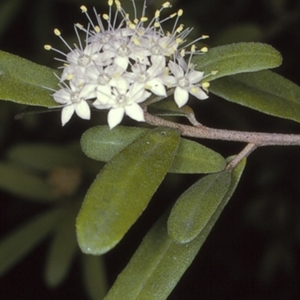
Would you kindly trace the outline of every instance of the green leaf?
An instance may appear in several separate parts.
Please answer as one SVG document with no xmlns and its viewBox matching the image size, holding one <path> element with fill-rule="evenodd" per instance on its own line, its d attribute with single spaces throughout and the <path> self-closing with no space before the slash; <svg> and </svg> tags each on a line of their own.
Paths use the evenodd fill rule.
<svg viewBox="0 0 300 300">
<path fill-rule="evenodd" d="M 29 172 L 29 170 L 24 169 L 12 163 L 6 162 L 0 162 L 0 188 L 14 195 L 31 200 L 38 201 L 52 202 L 58 199 L 50 185 L 45 182 L 45 180 L 42 176 Z"/>
<path fill-rule="evenodd" d="M 182 194 L 177 201 L 171 211 L 168 221 L 168 232 L 171 238 L 180 243 L 186 243 L 195 239 L 207 224 L 214 213 L 220 204 L 230 185 L 231 175 L 229 171 L 225 171 L 215 174 L 211 174 L 206 176 L 198 181 Z"/>
<path fill-rule="evenodd" d="M 239 73 L 249 72 L 253 72 L 265 69 L 277 67 L 281 64 L 282 58 L 279 52 L 269 45 L 260 43 L 250 42 L 248 43 L 239 43 L 211 48 L 206 54 L 194 56 L 193 62 L 196 66 L 196 70 L 203 71 L 209 76 L 204 79 L 207 81 L 211 81 L 216 79 L 222 77 Z M 217 71 L 216 75 L 208 75 L 213 71 Z"/>
<path fill-rule="evenodd" d="M 84 283 L 88 294 L 91 300 L 99 300 L 103 299 L 108 290 L 107 285 L 108 287 L 106 276 L 105 268 L 104 264 L 104 260 L 102 256 L 82 255 L 83 265 L 83 269 Z"/>
<path fill-rule="evenodd" d="M 1 240 L 0 245 L 0 275 L 4 274 L 11 267 L 18 262 L 48 234 L 52 230 L 60 216 L 61 208 L 50 210 L 35 217 L 27 223 L 23 224 L 9 235 Z"/>
<path fill-rule="evenodd" d="M 128 300 L 165 300 L 177 283 L 185 271 L 192 262 L 199 250 L 203 241 L 199 238 L 188 244 L 183 245 L 177 244 L 168 236 L 167 232 L 166 223 L 167 220 L 166 215 L 157 222 L 144 238 L 140 246 L 126 267 L 120 274 L 105 298 L 105 300 L 113 300 L 117 299 Z"/>
<path fill-rule="evenodd" d="M 73 202 L 72 204 L 65 208 L 64 212 L 61 216 L 56 225 L 56 229 L 50 246 L 46 263 L 45 274 L 45 281 L 49 287 L 56 287 L 63 282 L 64 279 L 66 278 L 71 267 L 72 262 L 75 256 L 79 251 L 74 227 L 76 216 L 79 210 L 79 206 L 77 202 Z"/>
<path fill-rule="evenodd" d="M 167 214 L 159 220 L 148 233 L 143 240 L 142 243 L 128 264 L 118 277 L 105 299 L 110 300 L 120 299 L 125 300 L 165 300 L 169 295 L 176 285 L 197 254 L 223 209 L 232 195 L 238 183 L 245 165 L 245 159 L 231 172 L 231 183 L 228 191 L 224 197 L 222 202 L 202 231 L 195 239 L 188 243 L 184 244 L 178 244 L 168 235 L 166 223 L 167 219 Z"/>
<path fill-rule="evenodd" d="M 260 72 L 240 74 L 234 76 L 221 78 L 211 83 L 210 92 L 219 96 L 227 100 L 259 111 L 267 114 L 300 122 L 300 87 L 287 79 L 269 70 L 260 71 Z"/>
<path fill-rule="evenodd" d="M 150 129 L 126 127 L 119 126 L 111 130 L 106 126 L 96 126 L 88 130 L 82 135 L 81 144 L 83 152 L 89 157 L 93 159 L 107 162 L 108 161 L 128 145 Z M 218 172 L 224 169 L 225 165 L 225 160 L 221 155 L 198 143 L 186 139 L 180 138 L 180 143 L 172 164 L 168 172 L 175 173 L 207 173 Z"/>
<path fill-rule="evenodd" d="M 22 58 L 15 55 L 0 51 L 0 99 L 7 100 L 21 104 L 39 106 L 50 107 L 57 106 L 57 104 L 53 99 L 49 90 L 44 87 L 57 89 L 58 85 L 58 81 L 54 74 L 53 70 L 44 66 L 39 65 Z"/>
<path fill-rule="evenodd" d="M 168 172 L 173 173 L 195 174 L 198 173 L 211 173 L 218 172 L 224 169 L 226 165 L 225 159 L 218 153 L 196 142 L 181 138 L 179 146 L 172 164 Z"/>
<path fill-rule="evenodd" d="M 76 224 L 78 241 L 83 252 L 89 254 L 101 254 L 105 253 L 115 246 L 122 238 L 128 230 L 141 214 L 165 176 L 170 166 L 173 159 L 179 143 L 179 133 L 177 130 L 165 128 L 157 128 L 145 133 L 115 156 L 102 170 L 88 191 L 78 216 Z"/>
<path fill-rule="evenodd" d="M 162 101 L 160 101 L 152 104 L 147 107 L 148 112 L 149 112 L 156 115 L 163 116 L 178 116 L 187 117 L 192 114 L 193 114 L 193 111 L 189 106 L 185 105 L 182 107 L 180 109 L 173 99 L 165 99 Z"/>
<path fill-rule="evenodd" d="M 40 171 L 47 172 L 51 171 L 54 167 L 78 167 L 88 171 L 98 172 L 100 168 L 100 164 L 96 164 L 85 156 L 82 152 L 80 146 L 78 142 L 74 143 L 66 144 L 62 146 L 53 144 L 45 143 L 24 143 L 15 145 L 8 149 L 6 156 L 7 159 L 12 161 L 27 168 Z"/>
</svg>

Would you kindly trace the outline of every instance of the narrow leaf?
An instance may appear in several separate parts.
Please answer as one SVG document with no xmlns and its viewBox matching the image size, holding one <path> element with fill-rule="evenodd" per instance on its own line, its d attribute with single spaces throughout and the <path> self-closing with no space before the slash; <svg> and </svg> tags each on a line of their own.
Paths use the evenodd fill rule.
<svg viewBox="0 0 300 300">
<path fill-rule="evenodd" d="M 81 138 L 81 144 L 83 152 L 89 157 L 93 159 L 107 162 L 108 161 L 128 145 L 150 129 L 126 127 L 119 126 L 111 130 L 106 126 L 96 126 L 86 131 Z M 207 173 L 218 172 L 224 169 L 225 165 L 225 160 L 220 154 L 198 143 L 180 137 L 180 143 L 172 164 L 168 172 L 175 173 Z"/>
<path fill-rule="evenodd" d="M 206 54 L 194 56 L 193 62 L 196 66 L 196 70 L 203 71 L 209 76 L 204 80 L 211 81 L 224 76 L 247 72 L 253 72 L 265 69 L 277 67 L 281 64 L 282 60 L 280 53 L 271 46 L 266 44 L 251 42 L 247 43 L 243 42 L 244 43 L 239 43 L 211 48 Z M 217 71 L 216 75 L 209 75 L 213 71 Z"/>
<path fill-rule="evenodd" d="M 105 268 L 104 264 L 104 260 L 102 256 L 82 255 L 83 265 L 83 269 L 84 283 L 88 294 L 91 300 L 102 300 L 107 292 L 107 282 Z"/>
<path fill-rule="evenodd" d="M 267 114 L 300 122 L 300 87 L 287 79 L 273 72 L 266 70 L 260 72 L 240 74 L 234 76 L 221 78 L 211 83 L 210 92 L 219 96 L 227 100 L 259 111 Z"/>
<path fill-rule="evenodd" d="M 78 241 L 83 252 L 89 254 L 102 254 L 108 251 L 116 245 L 141 214 L 165 176 L 170 166 L 173 159 L 179 143 L 179 134 L 177 130 L 165 128 L 157 128 L 150 131 L 148 131 L 116 155 L 102 170 L 88 191 L 78 216 L 76 224 Z"/>
<path fill-rule="evenodd" d="M 57 200 L 58 198 L 54 191 L 48 183 L 39 175 L 32 173 L 27 170 L 20 167 L 12 163 L 6 162 L 0 162 L 0 188 L 14 195 L 31 200 L 36 201 L 40 201 L 51 202 Z"/>
<path fill-rule="evenodd" d="M 178 106 L 173 99 L 165 99 L 162 101 L 160 101 L 150 105 L 147 109 L 150 113 L 161 116 L 179 116 L 186 117 L 193 113 L 193 111 L 190 107 L 186 105 L 180 108 Z"/>
<path fill-rule="evenodd" d="M 45 274 L 45 281 L 49 287 L 56 287 L 63 282 L 63 281 L 67 276 L 73 260 L 76 254 L 80 252 L 77 250 L 79 250 L 76 238 L 75 229 L 75 220 L 79 209 L 79 205 L 75 202 L 65 208 L 64 212 L 61 217 L 58 221 L 56 225 L 56 229 L 50 246 L 46 263 Z"/>
<path fill-rule="evenodd" d="M 169 295 L 192 262 L 206 239 L 219 216 L 228 201 L 232 195 L 238 183 L 245 164 L 245 159 L 231 172 L 231 183 L 228 191 L 224 197 L 222 202 L 202 231 L 195 239 L 188 243 L 184 244 L 177 243 L 167 234 L 167 215 L 161 218 L 146 235 L 141 244 L 128 264 L 118 277 L 105 299 L 110 300 L 120 299 L 125 300 L 165 300 Z"/>
<path fill-rule="evenodd" d="M 21 104 L 49 107 L 57 106 L 51 95 L 51 91 L 50 91 L 44 87 L 57 89 L 58 85 L 58 81 L 54 74 L 53 70 L 44 66 L 39 65 L 22 58 L 15 55 L 0 51 L 0 99 L 12 101 Z"/>
<path fill-rule="evenodd" d="M 180 243 L 185 243 L 189 242 L 198 236 L 199 234 L 205 227 L 220 204 L 230 185 L 231 175 L 229 171 L 208 175 L 198 181 L 182 194 L 177 201 L 171 211 L 168 221 L 168 232 L 171 238 Z"/>
<path fill-rule="evenodd" d="M 17 229 L 1 240 L 0 247 L 0 276 L 4 273 L 15 264 L 18 262 L 48 234 L 52 230 L 55 225 L 57 220 L 60 216 L 61 210 L 60 208 L 56 209 L 53 209 L 45 213 L 40 214 L 28 222 L 24 224 Z"/>
</svg>

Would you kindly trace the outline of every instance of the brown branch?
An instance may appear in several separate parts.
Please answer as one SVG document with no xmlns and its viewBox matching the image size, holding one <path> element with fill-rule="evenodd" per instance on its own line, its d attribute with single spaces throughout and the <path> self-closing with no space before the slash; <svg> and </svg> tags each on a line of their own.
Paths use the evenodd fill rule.
<svg viewBox="0 0 300 300">
<path fill-rule="evenodd" d="M 238 131 L 217 129 L 211 128 L 204 126 L 197 122 L 192 117 L 194 126 L 185 125 L 169 121 L 159 117 L 150 114 L 145 111 L 144 116 L 145 120 L 148 124 L 156 126 L 162 126 L 179 129 L 182 136 L 187 136 L 197 138 L 228 141 L 242 142 L 255 145 L 255 147 L 270 146 L 285 146 L 300 145 L 300 135 L 294 134 L 286 134 L 268 133 L 256 132 Z"/>
</svg>

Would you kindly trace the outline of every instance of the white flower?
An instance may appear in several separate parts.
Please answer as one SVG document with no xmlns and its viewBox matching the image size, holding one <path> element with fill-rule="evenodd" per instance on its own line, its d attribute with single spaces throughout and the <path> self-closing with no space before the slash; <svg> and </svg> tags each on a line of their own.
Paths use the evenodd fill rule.
<svg viewBox="0 0 300 300">
<path fill-rule="evenodd" d="M 201 53 L 192 45 L 190 52 L 185 50 L 191 43 L 185 46 L 186 39 L 192 29 L 179 24 L 179 19 L 183 13 L 181 9 L 165 18 L 161 18 L 162 11 L 172 6 L 169 2 L 163 3 L 160 9 L 156 10 L 151 20 L 146 17 L 146 0 L 144 3 L 141 16 L 138 16 L 134 0 L 132 0 L 134 14 L 132 17 L 123 9 L 119 0 L 108 0 L 109 13 L 100 15 L 94 10 L 96 22 L 90 17 L 85 6 L 81 6 L 81 10 L 86 16 L 89 22 L 87 27 L 77 23 L 74 28 L 79 42 L 72 47 L 62 38 L 58 28 L 54 31 L 68 49 L 67 54 L 46 44 L 47 51 L 51 49 L 63 55 L 63 59 L 58 58 L 63 64 L 63 70 L 60 80 L 60 89 L 53 94 L 54 100 L 62 105 L 62 125 L 66 124 L 75 112 L 78 116 L 84 119 L 90 119 L 90 110 L 89 101 L 98 110 L 108 110 L 108 123 L 110 128 L 117 126 L 122 120 L 125 114 L 137 121 L 144 121 L 144 112 L 139 104 L 145 101 L 152 95 L 163 97 L 167 97 L 167 89 L 174 88 L 174 99 L 179 107 L 185 105 L 189 97 L 189 93 L 200 99 L 204 99 L 208 97 L 199 84 L 204 77 L 204 73 L 193 69 L 191 62 L 192 55 Z M 172 19 L 175 20 L 171 32 L 163 30 L 163 24 Z M 85 33 L 84 44 L 80 38 L 79 31 Z M 186 53 L 190 55 L 188 60 L 183 59 Z M 115 13 L 112 7 L 115 6 Z"/>
<path fill-rule="evenodd" d="M 144 90 L 144 85 L 135 81 L 131 86 L 125 78 L 121 78 L 116 81 L 116 86 L 112 88 L 111 94 L 103 93 L 93 104 L 96 108 L 101 109 L 110 107 L 110 110 L 108 114 L 108 124 L 111 129 L 118 125 L 122 121 L 124 114 L 137 121 L 144 121 L 144 113 L 142 108 L 137 104 L 144 101 L 152 94 Z"/>
<path fill-rule="evenodd" d="M 196 71 L 192 69 L 188 69 L 185 72 L 182 67 L 174 62 L 170 60 L 168 65 L 170 69 L 174 76 L 168 76 L 165 80 L 169 87 L 175 87 L 174 96 L 175 101 L 179 108 L 183 106 L 187 103 L 189 96 L 189 92 L 197 98 L 202 100 L 208 98 L 207 94 L 200 88 L 199 83 L 203 78 L 204 73 L 202 72 Z"/>
<path fill-rule="evenodd" d="M 89 105 L 86 100 L 94 97 L 93 91 L 92 91 L 87 87 L 85 85 L 81 86 L 80 85 L 76 86 L 74 83 L 70 82 L 70 87 L 66 86 L 55 92 L 53 95 L 54 100 L 59 103 L 63 105 L 61 119 L 63 127 L 71 118 L 74 112 L 82 119 L 90 119 L 90 109 Z"/>
</svg>

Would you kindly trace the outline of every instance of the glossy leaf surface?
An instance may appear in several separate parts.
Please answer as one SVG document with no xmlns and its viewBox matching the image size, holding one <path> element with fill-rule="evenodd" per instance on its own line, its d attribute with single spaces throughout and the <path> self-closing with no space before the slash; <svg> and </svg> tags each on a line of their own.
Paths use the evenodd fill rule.
<svg viewBox="0 0 300 300">
<path fill-rule="evenodd" d="M 204 79 L 207 81 L 211 81 L 221 77 L 247 72 L 253 72 L 279 66 L 282 62 L 282 58 L 279 52 L 269 45 L 260 43 L 248 42 L 250 43 L 239 43 L 211 48 L 206 54 L 194 56 L 193 63 L 196 64 L 196 70 L 204 71 L 206 75 L 210 74 L 213 70 L 218 72 L 214 75 L 210 75 Z"/>
<path fill-rule="evenodd" d="M 106 126 L 96 126 L 86 131 L 83 135 L 81 141 L 82 150 L 87 156 L 93 159 L 107 162 L 115 155 L 140 136 L 149 130 L 144 128 L 136 128 L 119 126 L 111 130 Z M 221 155 L 198 143 L 186 139 L 180 138 L 180 143 L 172 164 L 168 172 L 175 173 L 208 173 L 217 172 L 223 170 L 225 166 L 225 160 Z"/>
<path fill-rule="evenodd" d="M 76 224 L 78 241 L 83 252 L 89 254 L 102 254 L 108 251 L 116 245 L 141 214 L 145 208 L 165 176 L 172 162 L 179 143 L 179 133 L 177 130 L 165 128 L 157 128 L 145 133 L 111 159 L 102 170 L 88 191 L 78 216 Z"/>
<path fill-rule="evenodd" d="M 165 300 L 169 295 L 193 260 L 201 247 L 228 201 L 232 195 L 238 183 L 245 165 L 245 159 L 231 172 L 231 183 L 229 188 L 221 203 L 209 221 L 198 236 L 190 242 L 185 244 L 176 243 L 167 233 L 167 215 L 161 218 L 153 227 L 144 238 L 142 243 L 128 264 L 119 276 L 104 300 L 113 300 L 117 299 L 128 300 Z"/>
<path fill-rule="evenodd" d="M 211 83 L 210 92 L 219 96 L 227 100 L 259 111 L 268 114 L 300 122 L 300 87 L 287 79 L 271 71 L 265 70 L 260 72 L 240 74 L 234 76 L 221 78 Z"/>
<path fill-rule="evenodd" d="M 44 87 L 57 89 L 58 85 L 58 79 L 53 75 L 54 71 L 51 69 L 34 63 L 18 56 L 1 51 L 0 52 L 0 99 L 12 101 L 21 104 L 39 106 L 50 107 L 57 106 L 57 104 L 53 99 L 49 90 Z"/>
<path fill-rule="evenodd" d="M 52 230 L 60 216 L 61 212 L 61 209 L 53 209 L 37 216 L 17 229 L 1 240 L 0 247 L 0 276 L 11 267 L 19 261 L 43 239 Z"/>
<path fill-rule="evenodd" d="M 229 187 L 231 179 L 231 175 L 228 170 L 220 173 L 208 175 L 198 181 L 182 194 L 177 201 L 171 211 L 168 221 L 168 232 L 171 238 L 180 243 L 187 243 L 194 239 L 203 229 L 205 227 L 220 204 Z"/>
</svg>

